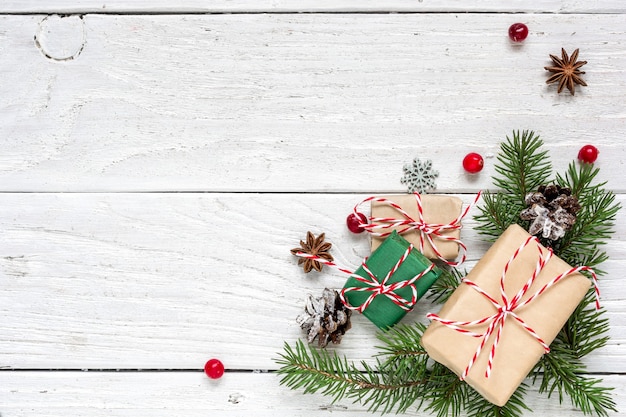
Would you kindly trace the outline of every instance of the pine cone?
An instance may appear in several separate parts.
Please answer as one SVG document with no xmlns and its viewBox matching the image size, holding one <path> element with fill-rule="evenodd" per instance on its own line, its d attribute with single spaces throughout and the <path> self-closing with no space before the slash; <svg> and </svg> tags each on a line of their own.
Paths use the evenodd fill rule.
<svg viewBox="0 0 626 417">
<path fill-rule="evenodd" d="M 576 197 L 571 195 L 571 189 L 554 184 L 549 185 L 543 185 L 539 187 L 537 192 L 529 193 L 525 196 L 525 203 L 529 206 L 520 213 L 521 220 L 532 220 L 528 230 L 531 235 L 541 235 L 544 239 L 556 240 L 564 236 L 566 231 L 570 229 L 574 225 L 577 213 L 581 208 Z"/>
<path fill-rule="evenodd" d="M 350 318 L 352 311 L 345 306 L 342 302 L 337 291 L 325 288 L 321 297 L 314 297 L 310 293 L 306 301 L 305 312 L 299 315 L 296 320 L 303 330 L 308 332 L 307 340 L 310 344 L 318 337 L 318 347 L 325 347 L 330 341 L 335 344 L 339 344 L 343 335 L 351 328 Z"/>
</svg>

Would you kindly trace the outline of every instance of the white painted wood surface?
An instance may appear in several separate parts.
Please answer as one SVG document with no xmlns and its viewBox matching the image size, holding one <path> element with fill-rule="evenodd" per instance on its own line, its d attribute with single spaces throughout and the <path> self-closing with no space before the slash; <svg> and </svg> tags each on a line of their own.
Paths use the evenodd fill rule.
<svg viewBox="0 0 626 417">
<path fill-rule="evenodd" d="M 448 155 L 478 150 L 486 154 L 497 152 L 497 143 L 514 129 L 538 130 L 554 155 L 566 152 L 554 162 L 561 168 L 576 156 L 579 147 L 590 141 L 603 150 L 601 166 L 616 167 L 626 158 L 623 95 L 626 62 L 624 15 L 524 15 L 533 32 L 524 45 L 511 45 L 506 34 L 509 25 L 521 17 L 501 14 L 303 15 L 268 15 L 170 16 L 92 16 L 78 17 L 6 16 L 1 19 L 5 39 L 0 53 L 13 59 L 0 61 L 0 73 L 4 74 L 0 136 L 8 140 L 1 157 L 0 191 L 137 191 L 400 192 L 405 189 L 399 182 L 402 165 L 417 156 L 448 161 Z M 554 86 L 545 85 L 550 53 L 560 53 L 560 48 L 581 48 L 581 59 L 588 60 L 587 88 L 581 88 L 576 96 L 557 95 Z M 439 191 L 464 192 L 489 187 L 492 162 L 478 179 L 465 175 L 459 162 L 448 169 L 440 162 Z M 602 174 L 616 191 L 625 191 L 620 171 L 606 168 Z M 32 44 L 36 35 L 42 51 Z"/>
<path fill-rule="evenodd" d="M 209 2 L 202 0 L 179 0 L 175 2 L 163 0 L 6 0 L 0 4 L 0 12 L 9 13 L 147 13 L 220 13 L 309 12 L 347 12 L 351 13 L 374 12 L 478 12 L 516 13 L 525 12 L 550 13 L 616 13 L 625 11 L 626 7 L 621 0 L 605 0 L 594 2 L 579 0 L 513 0 L 505 2 L 494 0 L 483 0 L 479 2 L 468 2 L 460 0 L 390 0 L 386 1 L 366 0 L 302 0 L 298 1 L 280 0 L 214 0 Z"/>
<path fill-rule="evenodd" d="M 5 397 L 12 401 L 2 415 L 35 415 L 45 417 L 55 417 L 63 415 L 100 417 L 105 416 L 129 416 L 144 415 L 168 417 L 174 414 L 195 417 L 215 416 L 226 417 L 238 417 L 248 415 L 263 417 L 287 416 L 296 417 L 346 416 L 351 417 L 370 415 L 361 407 L 348 402 L 333 404 L 327 399 L 285 390 L 276 391 L 275 375 L 264 373 L 236 373 L 228 374 L 217 382 L 208 380 L 201 372 L 142 372 L 138 373 L 90 372 L 3 372 L 3 382 L 15 389 Z M 536 411 L 535 415 L 553 416 L 557 414 L 570 417 L 581 417 L 585 415 L 568 407 L 558 407 L 558 401 L 546 398 L 531 390 L 527 404 Z M 617 387 L 615 396 L 623 405 L 626 395 L 626 377 L 612 375 L 605 377 L 606 383 Z M 428 414 L 408 412 L 407 416 L 424 416 Z"/>
<path fill-rule="evenodd" d="M 328 397 L 302 395 L 279 386 L 273 361 L 284 340 L 292 342 L 302 335 L 294 320 L 307 293 L 342 284 L 344 277 L 330 273 L 305 276 L 288 252 L 308 230 L 327 233 L 338 263 L 355 266 L 368 250 L 366 238 L 352 236 L 342 223 L 354 204 L 370 193 L 402 192 L 401 167 L 415 156 L 430 158 L 439 171 L 438 192 L 457 193 L 467 204 L 478 189 L 489 188 L 494 159 L 488 157 L 486 169 L 476 177 L 462 173 L 461 158 L 468 151 L 495 154 L 499 142 L 514 129 L 533 129 L 542 135 L 557 168 L 564 168 L 585 142 L 599 146 L 602 177 L 625 205 L 626 115 L 626 19 L 622 2 L 486 2 L 473 8 L 456 2 L 390 2 L 382 8 L 375 2 L 179 2 L 59 1 L 5 1 L 0 6 L 0 192 L 0 412 L 1 416 L 198 415 L 240 416 L 249 413 L 278 416 L 364 415 L 361 407 L 346 403 L 330 407 Z M 612 327 L 610 345 L 587 358 L 588 369 L 614 387 L 619 411 L 626 412 L 625 289 L 621 279 L 626 265 L 626 222 L 621 212 L 601 286 Z M 545 85 L 548 55 L 563 48 L 580 48 L 588 85 L 572 97 Z M 368 359 L 376 350 L 375 328 L 362 317 L 355 317 L 353 327 L 337 350 L 355 360 Z M 528 399 L 538 415 L 582 415 L 532 392 Z M 463 236 L 469 248 L 469 269 L 487 248 L 467 221 Z M 223 360 L 229 371 L 219 382 L 209 381 L 199 369 L 213 355 Z M 519 20 L 528 24 L 532 33 L 523 45 L 511 45 L 505 35 L 509 25 Z M 379 14 L 370 11 L 447 11 L 459 9 L 489 13 Z M 433 307 L 424 301 L 405 320 L 420 320 Z M 283 11 L 343 11 L 351 14 L 287 14 Z M 88 14 L 59 17 L 48 12 Z"/>
</svg>

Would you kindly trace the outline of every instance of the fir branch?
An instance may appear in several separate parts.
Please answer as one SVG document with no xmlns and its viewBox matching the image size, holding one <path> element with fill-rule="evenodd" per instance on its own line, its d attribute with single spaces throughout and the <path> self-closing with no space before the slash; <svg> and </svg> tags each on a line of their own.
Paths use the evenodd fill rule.
<svg viewBox="0 0 626 417">
<path fill-rule="evenodd" d="M 451 267 L 452 268 L 442 268 L 442 273 L 440 276 L 431 287 L 427 298 L 439 303 L 445 303 L 449 297 L 460 284 L 465 275 L 467 275 L 467 271 L 462 273 L 455 268 Z"/>
<path fill-rule="evenodd" d="M 411 325 L 397 325 L 384 332 L 379 333 L 377 337 L 386 345 L 377 347 L 381 350 L 381 355 L 386 355 L 391 358 L 410 357 L 414 357 L 422 361 L 427 357 L 427 353 L 421 344 L 421 338 L 427 326 L 422 323 L 415 323 Z"/>
<path fill-rule="evenodd" d="M 474 390 L 446 367 L 440 364 L 435 362 L 432 369 L 429 381 L 429 389 L 424 399 L 429 402 L 424 410 L 436 413 L 437 417 L 457 417 L 465 410 L 469 403 L 469 398 Z"/>
<path fill-rule="evenodd" d="M 598 189 L 604 187 L 605 182 L 594 185 L 591 184 L 599 172 L 599 169 L 594 167 L 593 164 L 579 164 L 577 169 L 575 163 L 571 162 L 568 166 L 565 176 L 557 173 L 557 184 L 571 188 L 572 194 L 580 198 L 584 198 L 592 188 Z"/>
<path fill-rule="evenodd" d="M 615 202 L 615 195 L 611 192 L 604 189 L 605 182 L 591 184 L 600 170 L 589 164 L 579 164 L 578 169 L 574 163 L 570 163 L 565 176 L 557 175 L 557 183 L 562 186 L 570 188 L 579 201 L 581 207 L 574 226 L 554 247 L 555 252 L 567 261 L 570 256 L 574 257 L 581 252 L 588 254 L 597 251 L 598 247 L 605 244 L 609 240 L 614 228 L 616 216 L 620 208 L 620 204 Z M 600 255 L 598 264 L 605 259 Z"/>
<path fill-rule="evenodd" d="M 512 140 L 507 135 L 507 141 L 502 143 L 497 158 L 497 163 L 494 168 L 497 174 L 493 179 L 493 183 L 501 190 L 494 194 L 490 193 L 483 193 L 483 203 L 479 208 L 479 214 L 474 217 L 478 223 L 477 230 L 491 240 L 495 240 L 512 224 L 518 224 L 527 229 L 528 223 L 519 218 L 519 214 L 525 207 L 525 198 L 526 194 L 537 189 L 541 185 L 547 182 L 552 170 L 546 151 L 539 150 L 543 144 L 540 138 L 531 131 L 514 131 Z"/>
<path fill-rule="evenodd" d="M 545 183 L 551 174 L 552 168 L 547 155 L 547 151 L 540 151 L 543 141 L 532 131 L 522 131 L 521 136 L 519 131 L 514 131 L 512 140 L 507 135 L 506 142 L 501 143 L 500 152 L 497 158 L 498 162 L 495 167 L 495 171 L 500 175 L 493 178 L 494 185 L 498 187 L 506 194 L 510 194 L 516 197 L 520 204 L 524 204 L 524 200 L 527 193 L 534 190 L 540 185 Z"/>
<path fill-rule="evenodd" d="M 427 380 L 406 380 L 403 375 L 398 375 L 392 372 L 384 372 L 383 367 L 379 364 L 378 369 L 374 369 L 365 362 L 359 363 L 365 371 L 360 371 L 357 366 L 340 357 L 336 353 L 330 354 L 327 350 L 308 347 L 301 341 L 297 341 L 295 350 L 286 342 L 284 352 L 276 362 L 282 366 L 277 373 L 283 375 L 280 383 L 292 389 L 301 389 L 306 393 L 314 393 L 318 392 L 333 397 L 333 402 L 348 398 L 360 403 L 369 407 L 369 411 L 380 411 L 384 413 L 394 410 L 398 412 L 406 411 L 418 398 L 422 397 Z"/>
<path fill-rule="evenodd" d="M 277 372 L 282 375 L 281 383 L 293 389 L 303 389 L 305 393 L 321 392 L 326 395 L 334 395 L 334 402 L 344 398 L 350 390 L 357 389 L 365 384 L 356 376 L 358 372 L 353 365 L 349 364 L 344 357 L 343 361 L 338 355 L 331 355 L 325 350 L 317 350 L 313 348 L 307 348 L 303 342 L 299 340 L 296 344 L 295 350 L 286 342 L 284 346 L 284 352 L 276 362 L 284 367 Z"/>
<path fill-rule="evenodd" d="M 421 338 L 423 333 L 426 329 L 425 325 L 421 323 L 415 323 L 412 325 L 397 325 L 386 331 L 378 334 L 379 340 L 383 342 L 385 346 L 379 346 L 381 356 L 387 357 L 380 366 L 380 371 L 393 377 L 393 381 L 423 381 L 427 382 L 429 374 L 428 367 L 428 362 L 429 358 L 426 351 L 421 344 Z M 415 390 L 404 397 L 402 401 L 397 404 L 398 411 L 407 409 L 418 400 L 420 404 L 423 398 L 424 391 L 428 389 L 425 385 L 423 389 Z"/>
<path fill-rule="evenodd" d="M 481 417 L 485 416 L 502 417 L 517 417 L 522 415 L 524 411 L 532 411 L 526 404 L 524 400 L 528 386 L 523 382 L 516 390 L 504 406 L 500 407 L 490 403 L 476 392 L 472 396 L 467 409 L 468 417 Z"/>
<path fill-rule="evenodd" d="M 441 417 L 448 416 L 457 417 L 464 412 L 469 416 L 518 417 L 528 408 L 523 401 L 527 386 L 522 384 L 503 408 L 491 404 L 444 366 L 438 363 L 431 364 L 420 342 L 426 326 L 418 323 L 411 326 L 397 326 L 378 337 L 385 345 L 380 347 L 383 360 L 379 359 L 373 367 L 362 361 L 358 366 L 337 355 L 310 347 L 299 341 L 294 348 L 285 343 L 285 352 L 276 360 L 280 365 L 281 383 L 293 389 L 303 389 L 305 393 L 319 392 L 333 397 L 335 401 L 348 398 L 367 406 L 370 411 L 403 412 L 414 404 Z M 531 373 L 534 382 L 541 379 L 540 392 L 550 395 L 557 393 L 561 402 L 568 395 L 573 405 L 585 412 L 603 417 L 616 409 L 610 394 L 611 388 L 601 387 L 601 380 L 588 377 L 581 358 L 607 344 L 609 323 L 602 310 L 593 309 L 594 293 L 590 290 L 551 345 L 551 353 L 543 356 Z M 543 142 L 532 132 L 517 132 L 501 146 L 494 183 L 501 190 L 494 194 L 485 192 L 477 219 L 479 232 L 494 241 L 512 224 L 516 223 L 527 229 L 528 223 L 519 219 L 519 214 L 525 207 L 525 195 L 548 181 L 551 171 L 546 152 L 539 150 Z M 608 258 L 600 248 L 612 235 L 619 204 L 615 203 L 615 194 L 604 190 L 605 183 L 593 184 L 599 171 L 586 163 L 577 167 L 573 162 L 564 176 L 557 175 L 556 181 L 559 185 L 571 188 L 582 206 L 574 226 L 562 239 L 550 243 L 556 254 L 570 264 L 593 266 L 599 275 L 603 272 L 595 267 Z M 445 271 L 433 287 L 429 297 L 439 302 L 445 301 L 459 284 L 463 274 L 453 268 Z"/>
<path fill-rule="evenodd" d="M 608 416 L 608 411 L 617 411 L 616 406 L 610 395 L 611 388 L 603 387 L 599 385 L 602 381 L 584 376 L 585 367 L 570 348 L 556 338 L 551 345 L 551 352 L 543 356 L 533 371 L 535 381 L 541 372 L 542 378 L 539 390 L 540 393 L 547 393 L 549 398 L 556 392 L 559 397 L 559 402 L 563 401 L 565 395 L 569 396 L 572 404 L 586 414 L 594 414 L 598 416 Z"/>
<path fill-rule="evenodd" d="M 595 310 L 595 293 L 592 287 L 578 306 L 568 320 L 566 324 L 557 336 L 558 339 L 569 348 L 578 360 L 605 345 L 608 341 L 609 320 L 605 315 L 603 309 L 599 310 Z"/>
<path fill-rule="evenodd" d="M 591 289 L 569 319 L 553 343 L 552 352 L 544 357 L 532 373 L 536 378 L 542 376 L 541 391 L 550 394 L 558 391 L 561 402 L 564 395 L 570 396 L 572 403 L 586 413 L 594 413 L 602 417 L 616 408 L 610 396 L 610 388 L 600 387 L 601 380 L 584 377 L 585 367 L 579 360 L 607 343 L 608 321 L 603 310 L 597 311 L 593 308 L 594 296 Z M 477 229 L 490 240 L 495 240 L 512 224 L 518 224 L 527 229 L 528 224 L 519 218 L 519 214 L 525 207 L 524 198 L 527 192 L 534 191 L 540 185 L 547 183 L 551 169 L 549 163 L 540 164 L 540 159 L 546 157 L 546 152 L 539 151 L 542 142 L 531 133 L 523 132 L 521 139 L 518 133 L 501 146 L 494 184 L 502 190 L 496 194 L 485 194 L 480 212 L 475 218 L 478 223 Z M 556 254 L 571 265 L 584 265 L 593 267 L 598 275 L 603 273 L 596 267 L 608 259 L 606 253 L 600 249 L 610 238 L 614 230 L 615 219 L 620 206 L 615 201 L 615 195 L 604 189 L 606 182 L 594 183 L 599 171 L 590 164 L 576 164 L 571 162 L 564 176 L 556 175 L 556 183 L 563 187 L 569 187 L 582 205 L 574 225 L 561 240 L 541 243 L 551 246 Z"/>
<path fill-rule="evenodd" d="M 512 224 L 516 223 L 521 224 L 526 223 L 519 218 L 519 214 L 524 206 L 516 197 L 510 194 L 483 192 L 482 197 L 483 203 L 478 207 L 479 213 L 473 217 L 479 225 L 476 228 L 480 234 L 487 236 L 489 241 L 494 241 Z"/>
</svg>

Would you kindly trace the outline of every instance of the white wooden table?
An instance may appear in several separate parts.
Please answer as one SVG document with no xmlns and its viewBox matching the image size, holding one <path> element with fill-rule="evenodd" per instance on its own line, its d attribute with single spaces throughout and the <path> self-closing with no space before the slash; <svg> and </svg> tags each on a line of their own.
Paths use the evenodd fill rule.
<svg viewBox="0 0 626 417">
<path fill-rule="evenodd" d="M 329 273 L 304 275 L 289 252 L 308 231 L 326 232 L 337 261 L 354 266 L 369 252 L 366 237 L 350 235 L 343 222 L 354 204 L 367 195 L 404 192 L 401 166 L 416 156 L 431 159 L 439 173 L 438 192 L 459 195 L 467 204 L 479 189 L 489 189 L 498 144 L 515 129 L 535 129 L 546 143 L 556 169 L 561 171 L 587 142 L 599 147 L 601 176 L 625 205 L 626 113 L 626 3 L 620 0 L 597 2 L 569 0 L 459 2 L 454 0 L 333 1 L 168 0 L 3 0 L 0 5 L 0 414 L 4 417 L 31 416 L 285 416 L 362 416 L 363 408 L 347 402 L 331 405 L 329 398 L 293 392 L 279 385 L 274 359 L 285 341 L 293 342 L 303 334 L 295 322 L 307 293 L 342 285 L 343 277 Z M 600 288 L 611 321 L 610 344 L 587 359 L 588 369 L 613 387 L 618 408 L 626 414 L 626 284 L 626 222 L 621 211 Z M 573 96 L 545 84 L 549 53 L 559 54 L 562 46 L 570 52 L 579 47 L 588 85 Z M 337 351 L 357 361 L 377 353 L 374 326 L 359 315 Z M 532 390 L 528 404 L 540 415 L 583 415 Z M 487 156 L 485 170 L 475 177 L 463 173 L 461 157 L 472 150 Z M 462 234 L 469 247 L 469 269 L 487 248 L 473 230 L 469 219 Z M 211 356 L 222 360 L 228 371 L 221 380 L 210 381 L 200 369 Z M 520 20 L 530 26 L 530 35 L 522 45 L 513 45 L 507 38 L 508 26 Z M 425 301 L 404 322 L 422 320 L 431 306 Z"/>
</svg>

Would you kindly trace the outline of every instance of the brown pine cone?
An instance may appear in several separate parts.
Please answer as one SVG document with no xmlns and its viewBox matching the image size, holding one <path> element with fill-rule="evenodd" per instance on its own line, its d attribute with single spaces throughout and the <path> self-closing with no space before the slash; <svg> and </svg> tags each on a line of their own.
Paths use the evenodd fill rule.
<svg viewBox="0 0 626 417">
<path fill-rule="evenodd" d="M 342 302 L 337 291 L 325 288 L 321 297 L 314 297 L 310 293 L 306 301 L 305 312 L 299 315 L 296 320 L 299 325 L 308 333 L 307 339 L 310 344 L 318 337 L 318 346 L 323 348 L 330 342 L 335 344 L 339 344 L 343 335 L 351 328 L 350 318 L 352 311 L 345 306 Z"/>
<path fill-rule="evenodd" d="M 525 202 L 528 206 L 520 214 L 520 219 L 532 221 L 528 230 L 531 235 L 541 235 L 544 239 L 556 240 L 564 236 L 567 230 L 571 229 L 575 222 L 577 213 L 581 208 L 576 197 L 571 195 L 571 189 L 554 184 L 540 186 L 536 192 L 528 193 L 525 198 Z"/>
</svg>

